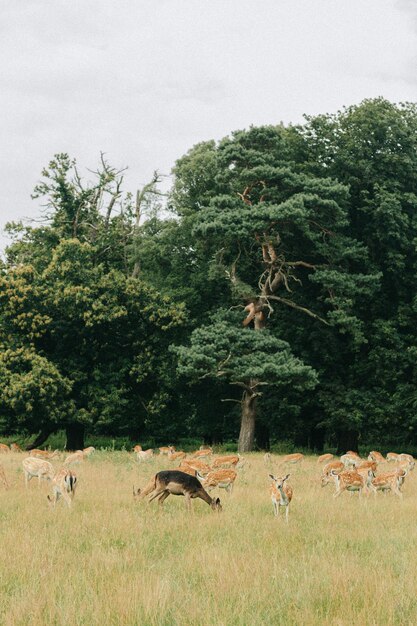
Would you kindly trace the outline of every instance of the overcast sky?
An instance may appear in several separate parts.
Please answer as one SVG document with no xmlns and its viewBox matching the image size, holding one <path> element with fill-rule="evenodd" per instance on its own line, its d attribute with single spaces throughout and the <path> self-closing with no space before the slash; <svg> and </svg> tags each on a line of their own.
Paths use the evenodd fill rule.
<svg viewBox="0 0 417 626">
<path fill-rule="evenodd" d="M 8 220 L 39 216 L 39 201 L 29 199 L 42 169 L 56 152 L 67 152 L 77 159 L 81 171 L 96 166 L 101 150 L 114 167 L 129 166 L 125 187 L 133 191 L 149 180 L 155 168 L 168 175 L 175 161 L 198 141 L 221 138 L 231 131 L 254 125 L 301 121 L 303 114 L 334 112 L 346 105 L 359 103 L 362 99 L 381 95 L 393 101 L 417 101 L 417 0 L 11 0 L 0 7 L 0 109 L 1 164 L 0 229 Z"/>
</svg>

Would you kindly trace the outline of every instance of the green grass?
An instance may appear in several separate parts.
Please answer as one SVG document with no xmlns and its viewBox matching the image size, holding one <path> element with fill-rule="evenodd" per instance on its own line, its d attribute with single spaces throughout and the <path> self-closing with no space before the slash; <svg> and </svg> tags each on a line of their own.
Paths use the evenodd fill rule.
<svg viewBox="0 0 417 626">
<path fill-rule="evenodd" d="M 390 495 L 362 499 L 346 494 L 333 500 L 333 487 L 320 488 L 318 478 L 320 470 L 312 456 L 301 467 L 290 468 L 294 497 L 289 523 L 273 517 L 268 490 L 268 471 L 261 454 L 249 455 L 247 465 L 240 471 L 232 497 L 221 492 L 224 513 L 217 515 L 203 501 L 193 501 L 193 514 L 187 515 L 183 498 L 169 497 L 161 511 L 155 503 L 133 502 L 132 486 L 144 485 L 153 473 L 170 465 L 167 460 L 157 458 L 139 466 L 128 452 L 99 452 L 74 470 L 80 479 L 71 512 L 60 502 L 55 510 L 49 509 L 46 498 L 49 487 L 32 481 L 26 493 L 20 464 L 25 455 L 9 454 L 0 457 L 12 487 L 7 491 L 0 486 L 0 539 L 2 550 L 0 574 L 0 623 L 9 626 L 32 625 L 86 626 L 129 625 L 234 626 L 311 624 L 330 625 L 413 625 L 417 623 L 417 569 L 414 562 L 417 543 L 417 472 L 406 479 L 403 502 Z M 279 474 L 277 458 L 273 470 Z"/>
</svg>

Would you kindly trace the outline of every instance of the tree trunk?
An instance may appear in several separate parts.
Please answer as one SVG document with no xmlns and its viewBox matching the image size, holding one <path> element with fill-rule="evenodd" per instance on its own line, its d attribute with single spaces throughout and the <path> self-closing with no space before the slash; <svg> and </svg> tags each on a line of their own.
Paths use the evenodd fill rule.
<svg viewBox="0 0 417 626">
<path fill-rule="evenodd" d="M 45 430 L 40 432 L 33 442 L 28 444 L 25 449 L 28 451 L 35 449 L 42 445 L 48 438 L 53 431 L 49 430 Z"/>
<path fill-rule="evenodd" d="M 358 452 L 358 447 L 359 433 L 356 431 L 346 430 L 342 430 L 338 432 L 338 441 L 337 454 L 340 455 L 345 453 L 349 450 L 356 452 Z"/>
<path fill-rule="evenodd" d="M 66 426 L 66 443 L 65 447 L 67 451 L 82 450 L 85 446 L 84 442 L 85 428 L 83 424 L 77 423 L 73 423 Z"/>
<path fill-rule="evenodd" d="M 243 395 L 241 406 L 242 406 L 241 421 L 241 425 L 238 446 L 238 451 L 242 453 L 252 451 L 254 442 L 255 428 L 257 394 L 255 394 L 245 391 Z"/>
</svg>

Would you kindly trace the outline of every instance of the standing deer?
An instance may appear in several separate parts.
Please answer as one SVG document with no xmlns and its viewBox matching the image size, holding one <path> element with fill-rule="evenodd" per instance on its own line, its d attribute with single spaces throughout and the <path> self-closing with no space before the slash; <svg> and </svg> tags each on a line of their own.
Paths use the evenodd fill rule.
<svg viewBox="0 0 417 626">
<path fill-rule="evenodd" d="M 233 488 L 237 475 L 236 471 L 231 469 L 221 469 L 209 472 L 205 478 L 198 472 L 197 475 L 198 479 L 202 482 L 203 486 L 209 491 L 217 487 L 220 488 L 224 488 L 231 495 Z"/>
<path fill-rule="evenodd" d="M 187 509 L 191 511 L 191 499 L 199 498 L 206 502 L 212 509 L 220 512 L 222 509 L 219 498 L 212 498 L 205 490 L 198 479 L 183 472 L 176 470 L 165 470 L 157 473 L 143 490 L 134 491 L 134 497 L 138 496 L 142 498 L 146 495 L 150 495 L 149 503 L 157 497 L 159 505 L 162 505 L 166 498 L 170 495 L 174 495 L 185 496 Z"/>
<path fill-rule="evenodd" d="M 48 459 L 52 459 L 59 456 L 60 452 L 58 449 L 53 452 L 37 449 L 33 449 L 29 452 L 29 456 L 35 458 L 47 460 Z"/>
<path fill-rule="evenodd" d="M 69 508 L 70 508 L 74 497 L 77 480 L 76 474 L 67 468 L 63 468 L 57 472 L 57 473 L 52 480 L 52 485 L 53 495 L 52 497 L 48 495 L 47 498 L 54 508 L 60 497 L 63 498 Z"/>
<path fill-rule="evenodd" d="M 47 480 L 52 480 L 54 476 L 54 469 L 51 463 L 47 461 L 32 457 L 28 457 L 22 461 L 25 479 L 25 485 L 27 489 L 28 483 L 33 477 L 38 477 L 38 485 L 40 485 L 42 479 Z"/>
<path fill-rule="evenodd" d="M 289 479 L 290 474 L 288 474 L 284 477 L 277 478 L 271 474 L 268 474 L 273 481 L 270 488 L 270 494 L 274 510 L 274 514 L 277 518 L 279 514 L 279 507 L 285 507 L 286 522 L 288 523 L 289 517 L 289 506 L 293 496 L 293 490 L 291 486 L 287 484 L 283 484 Z"/>
<path fill-rule="evenodd" d="M 330 453 L 326 453 L 318 457 L 317 462 L 317 463 L 321 464 L 322 463 L 328 463 L 333 460 L 334 456 L 334 455 Z"/>
</svg>

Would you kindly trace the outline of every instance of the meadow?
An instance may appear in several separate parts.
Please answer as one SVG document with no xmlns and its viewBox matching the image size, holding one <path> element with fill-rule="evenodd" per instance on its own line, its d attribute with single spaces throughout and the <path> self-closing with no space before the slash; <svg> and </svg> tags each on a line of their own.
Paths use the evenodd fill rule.
<svg viewBox="0 0 417 626">
<path fill-rule="evenodd" d="M 140 464 L 129 453 L 100 451 L 74 468 L 79 482 L 71 511 L 60 501 L 55 510 L 49 507 L 46 496 L 51 490 L 46 482 L 39 487 L 35 478 L 25 490 L 21 462 L 27 454 L 11 453 L 0 456 L 10 484 L 8 491 L 0 485 L 0 624 L 7 626 L 33 625 L 82 626 L 132 625 L 185 626 L 314 625 L 415 625 L 417 621 L 417 470 L 406 478 L 403 501 L 390 494 L 359 498 L 345 493 L 334 500 L 334 486 L 320 487 L 318 458 L 308 456 L 302 465 L 289 468 L 294 494 L 289 521 L 274 518 L 269 493 L 269 471 L 280 473 L 278 456 L 273 457 L 273 467 L 266 466 L 262 454 L 249 454 L 230 496 L 221 490 L 223 513 L 217 514 L 201 500 L 193 501 L 193 514 L 187 514 L 184 498 L 170 496 L 161 510 L 156 503 L 134 501 L 131 488 L 144 485 L 156 471 L 173 467 L 166 458 L 155 457 L 152 461 Z M 62 462 L 53 459 L 56 469 Z"/>
</svg>

